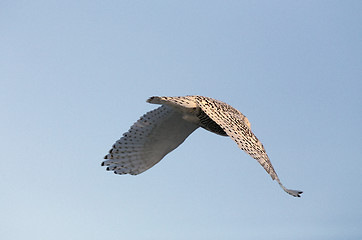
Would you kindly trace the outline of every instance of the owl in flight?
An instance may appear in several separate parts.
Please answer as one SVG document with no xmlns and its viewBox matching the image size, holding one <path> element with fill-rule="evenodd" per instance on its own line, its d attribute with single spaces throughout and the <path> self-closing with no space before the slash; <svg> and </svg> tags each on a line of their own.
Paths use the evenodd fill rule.
<svg viewBox="0 0 362 240">
<path fill-rule="evenodd" d="M 247 118 L 240 112 L 226 103 L 208 97 L 196 96 L 174 97 L 152 97 L 147 100 L 148 103 L 159 104 L 162 106 L 145 114 L 135 123 L 131 127 L 113 146 L 102 162 L 102 166 L 107 166 L 107 171 L 112 171 L 117 174 L 127 174 L 136 175 L 145 171 L 153 166 L 160 161 L 163 157 L 176 148 L 195 130 L 200 127 L 222 136 L 229 136 L 237 143 L 239 147 L 252 157 L 257 160 L 266 171 L 270 175 L 272 179 L 277 181 L 284 191 L 295 197 L 300 197 L 303 191 L 286 189 L 281 182 L 276 173 L 262 144 L 251 130 L 251 126 Z"/>
</svg>

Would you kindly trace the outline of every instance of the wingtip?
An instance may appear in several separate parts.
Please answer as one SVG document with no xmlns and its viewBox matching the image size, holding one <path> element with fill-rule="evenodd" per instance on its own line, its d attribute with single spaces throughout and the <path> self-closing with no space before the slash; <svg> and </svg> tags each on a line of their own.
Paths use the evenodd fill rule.
<svg viewBox="0 0 362 240">
<path fill-rule="evenodd" d="M 297 190 L 285 189 L 286 192 L 291 195 L 295 197 L 301 197 L 301 195 L 303 192 L 304 191 Z"/>
<path fill-rule="evenodd" d="M 276 178 L 276 180 L 282 189 L 287 193 L 295 197 L 301 197 L 300 195 L 304 192 L 300 190 L 294 190 L 285 188 L 284 186 L 279 179 L 280 178 Z"/>
</svg>

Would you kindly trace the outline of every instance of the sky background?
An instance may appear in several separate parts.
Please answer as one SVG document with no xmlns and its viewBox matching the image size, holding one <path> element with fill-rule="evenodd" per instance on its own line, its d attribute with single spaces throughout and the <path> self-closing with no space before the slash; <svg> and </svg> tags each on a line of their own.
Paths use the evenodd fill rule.
<svg viewBox="0 0 362 240">
<path fill-rule="evenodd" d="M 362 238 L 362 26 L 362 1 L 112 1 L 108 0 L 98 1 L 14 1 L 2 0 L 0 4 L 0 192 L 0 235 L 3 240 L 38 239 L 128 239 L 132 240 L 233 239 L 342 239 L 353 240 Z M 240 150 L 232 140 L 200 129 L 193 133 L 183 144 L 150 170 L 138 176 L 118 176 L 99 166 L 111 146 L 140 116 L 156 107 L 144 101 L 154 95 L 168 96 L 203 95 L 227 102 L 247 116 L 254 132 L 262 142 L 279 176 L 286 187 L 305 191 L 300 199 L 288 195 L 271 179 L 257 162 Z"/>
</svg>

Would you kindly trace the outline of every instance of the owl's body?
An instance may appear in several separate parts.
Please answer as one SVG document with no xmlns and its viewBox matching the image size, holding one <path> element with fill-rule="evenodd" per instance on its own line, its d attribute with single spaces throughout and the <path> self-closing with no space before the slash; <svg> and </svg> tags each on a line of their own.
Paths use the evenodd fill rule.
<svg viewBox="0 0 362 240">
<path fill-rule="evenodd" d="M 247 118 L 240 112 L 226 103 L 208 97 L 196 96 L 187 96 L 183 97 L 150 97 L 147 102 L 155 104 L 161 104 L 162 106 L 143 115 L 113 146 L 102 165 L 108 166 L 107 170 L 113 171 L 117 174 L 129 174 L 136 175 L 142 173 L 156 164 L 167 154 L 176 148 L 195 130 L 200 127 L 222 136 L 229 136 L 237 143 L 239 147 L 259 162 L 270 175 L 286 192 L 296 197 L 300 197 L 301 191 L 286 189 L 280 181 L 267 155 L 263 146 L 256 136 L 252 133 L 250 124 Z"/>
</svg>

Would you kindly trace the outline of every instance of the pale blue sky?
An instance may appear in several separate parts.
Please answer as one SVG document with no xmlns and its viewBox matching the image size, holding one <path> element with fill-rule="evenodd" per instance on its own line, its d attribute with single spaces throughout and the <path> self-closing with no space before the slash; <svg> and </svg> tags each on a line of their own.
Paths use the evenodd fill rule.
<svg viewBox="0 0 362 240">
<path fill-rule="evenodd" d="M 0 191 L 0 235 L 3 240 L 32 239 L 128 239 L 132 240 L 233 239 L 362 239 L 362 233 L 362 93 L 362 1 L 91 1 L 5 1 L 0 2 L 0 82 L 1 130 Z M 286 194 L 265 172 L 256 161 L 241 151 L 233 141 L 199 129 L 178 148 L 150 170 L 138 176 L 118 176 L 106 171 L 100 165 L 104 156 L 115 141 L 144 113 L 156 107 L 144 101 L 152 95 L 179 96 L 191 94 L 203 95 L 225 101 L 249 117 L 254 132 L 263 143 L 280 178 L 288 188 L 304 190 L 302 198 L 294 198 Z"/>
</svg>

